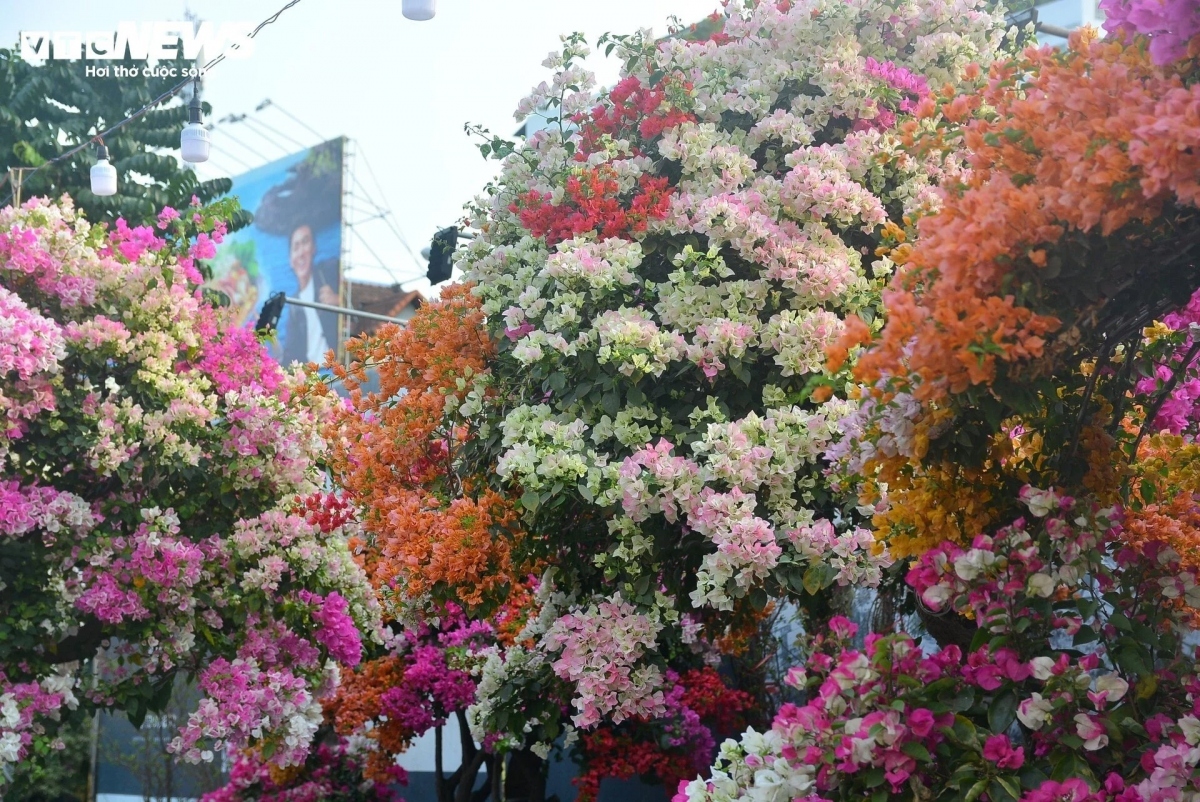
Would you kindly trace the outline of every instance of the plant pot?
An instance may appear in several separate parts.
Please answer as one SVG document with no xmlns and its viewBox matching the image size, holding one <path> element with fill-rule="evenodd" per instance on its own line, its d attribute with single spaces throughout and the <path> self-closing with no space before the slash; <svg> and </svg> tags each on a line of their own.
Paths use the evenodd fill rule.
<svg viewBox="0 0 1200 802">
<path fill-rule="evenodd" d="M 975 622 L 952 611 L 940 613 L 934 613 L 926 609 L 922 605 L 918 605 L 918 615 L 925 630 L 943 648 L 952 644 L 960 647 L 965 655 L 969 650 L 978 628 Z"/>
</svg>

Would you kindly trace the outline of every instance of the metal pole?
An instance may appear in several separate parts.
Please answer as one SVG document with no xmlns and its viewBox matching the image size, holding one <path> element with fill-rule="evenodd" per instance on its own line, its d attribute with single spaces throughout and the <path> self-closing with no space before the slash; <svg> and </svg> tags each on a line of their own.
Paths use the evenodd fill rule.
<svg viewBox="0 0 1200 802">
<path fill-rule="evenodd" d="M 331 312 L 344 315 L 400 324 L 405 326 L 405 321 L 400 319 L 378 314 L 315 302 L 304 301 L 296 298 L 286 297 L 285 302 L 294 305 L 311 308 L 321 311 Z"/>
<path fill-rule="evenodd" d="M 353 157 L 352 140 L 346 137 L 341 137 L 343 159 L 341 177 L 342 191 L 340 199 L 340 244 L 341 248 L 339 270 L 339 303 L 352 309 L 352 284 L 347 275 L 350 262 L 350 248 L 351 244 L 348 229 L 347 213 L 348 209 L 347 199 L 350 188 L 348 178 L 353 176 Z M 341 314 L 339 318 L 340 341 L 338 345 L 338 351 L 343 361 L 344 366 L 348 368 L 350 364 L 350 356 L 345 347 L 345 343 L 352 335 L 353 318 Z"/>
<path fill-rule="evenodd" d="M 90 730 L 89 747 L 89 761 L 85 802 L 96 802 L 98 795 L 97 781 L 98 777 L 98 761 L 101 709 L 96 709 L 93 714 Z M 92 687 L 93 691 L 97 688 L 101 665 L 103 650 L 98 649 L 92 661 Z"/>
<path fill-rule="evenodd" d="M 1063 38 L 1069 38 L 1072 30 L 1061 27 L 1056 25 L 1039 22 L 1035 24 L 1036 31 Z"/>
</svg>

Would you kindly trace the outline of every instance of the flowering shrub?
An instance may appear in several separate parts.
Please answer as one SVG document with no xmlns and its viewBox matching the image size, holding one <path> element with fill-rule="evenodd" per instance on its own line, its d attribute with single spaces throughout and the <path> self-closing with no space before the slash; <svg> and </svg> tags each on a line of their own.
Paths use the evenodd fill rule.
<svg viewBox="0 0 1200 802">
<path fill-rule="evenodd" d="M 303 765 L 283 770 L 256 759 L 255 753 L 241 754 L 234 760 L 227 785 L 202 797 L 202 802 L 401 802 L 401 797 L 385 782 L 363 782 L 362 753 L 356 750 L 347 739 L 340 739 L 332 744 L 323 743 L 314 749 Z M 407 775 L 398 767 L 394 767 L 390 779 L 396 783 L 406 783 Z"/>
<path fill-rule="evenodd" d="M 452 287 L 437 302 L 424 304 L 405 328 L 384 325 L 373 337 L 346 343 L 352 367 L 330 366 L 349 391 L 350 401 L 326 427 L 334 477 L 362 511 L 363 536 L 353 542 L 389 616 L 407 621 L 436 604 L 455 603 L 486 615 L 504 604 L 519 583 L 510 551 L 519 534 L 509 499 L 487 486 L 469 452 L 476 424 L 459 411 L 469 394 L 476 392 L 492 348 L 482 328 L 482 315 L 469 287 Z M 379 391 L 363 392 L 369 368 L 379 376 Z"/>
<path fill-rule="evenodd" d="M 504 743 L 551 743 L 560 733 L 564 706 L 579 728 L 667 714 L 667 673 L 697 667 L 734 620 L 777 595 L 813 599 L 832 586 L 877 582 L 889 560 L 826 491 L 821 455 L 838 438 L 846 401 L 830 401 L 824 354 L 852 311 L 871 316 L 893 261 L 871 257 L 886 229 L 937 203 L 936 182 L 961 168 L 954 156 L 915 157 L 901 149 L 897 129 L 941 85 L 973 91 L 972 62 L 988 62 L 1000 40 L 999 18 L 972 2 L 936 6 L 915 2 L 731 3 L 706 36 L 605 36 L 600 43 L 626 64 L 620 81 L 597 99 L 592 78 L 579 64 L 587 49 L 576 35 L 545 63 L 557 73 L 522 103 L 519 114 L 549 107 L 550 126 L 517 146 L 493 137 L 481 149 L 502 159 L 502 175 L 472 212 L 479 234 L 461 258 L 496 349 L 481 387 L 467 394 L 460 411 L 479 420 L 478 441 L 521 506 L 526 567 L 554 565 L 539 591 L 543 609 L 515 646 L 488 658 L 473 719 L 478 734 L 502 732 Z M 532 689 L 553 688 L 560 698 L 530 698 Z"/>
<path fill-rule="evenodd" d="M 947 146 L 936 119 L 964 120 L 970 173 L 943 187 L 947 202 L 919 224 L 915 245 L 899 230 L 882 249 L 903 265 L 884 297 L 885 327 L 876 339 L 864 322 L 852 323 L 830 357 L 841 362 L 854 341 L 868 342 L 855 367 L 857 409 L 841 422 L 845 438 L 828 451 L 834 485 L 857 485 L 881 542 L 908 560 L 900 599 L 907 598 L 941 648 L 905 633 L 867 636 L 864 650 L 853 647 L 849 622 L 835 622 L 791 676 L 807 693 L 807 702 L 782 709 L 768 732 L 726 742 L 711 773 L 681 786 L 675 800 L 929 798 L 1083 802 L 1185 799 L 1195 796 L 1200 742 L 1200 683 L 1189 633 L 1200 599 L 1195 555 L 1197 498 L 1190 385 L 1194 361 L 1189 300 L 1200 281 L 1187 248 L 1194 231 L 1192 176 L 1155 166 L 1187 157 L 1192 131 L 1167 109 L 1151 123 L 1150 109 L 1191 96 L 1191 64 L 1155 68 L 1140 42 L 1095 42 L 1087 32 L 1073 36 L 1068 53 L 1028 50 L 1022 59 L 993 65 L 988 86 L 978 97 L 949 94 L 920 111 L 929 122 L 908 126 L 915 148 Z M 1130 255 L 1157 249 L 1164 260 L 1130 262 Z"/>
<path fill-rule="evenodd" d="M 1157 64 L 1166 64 L 1186 56 L 1198 54 L 1192 42 L 1200 32 L 1200 8 L 1186 0 L 1101 0 L 1099 7 L 1105 14 L 1104 28 L 1107 32 L 1127 37 L 1139 34 L 1147 36 L 1150 40 L 1149 52 Z"/>
<path fill-rule="evenodd" d="M 581 802 L 597 799 L 603 778 L 628 779 L 638 777 L 660 783 L 669 790 L 710 765 L 715 744 L 714 737 L 738 732 L 744 725 L 745 715 L 754 702 L 747 692 L 730 689 L 716 671 L 708 667 L 689 671 L 682 675 L 669 670 L 664 679 L 663 709 L 652 718 L 636 717 L 623 724 L 605 724 L 583 735 L 578 745 L 583 770 L 573 783 L 578 789 Z"/>
<path fill-rule="evenodd" d="M 322 477 L 317 464 L 324 446 L 317 424 L 326 409 L 275 364 L 250 332 L 234 328 L 200 293 L 201 261 L 211 257 L 225 230 L 216 209 L 164 210 L 156 227 L 90 226 L 69 205 L 33 199 L 20 208 L 0 209 L 0 398 L 5 424 L 0 433 L 0 636 L 0 770 L 53 740 L 58 720 L 96 708 L 122 710 L 136 723 L 166 702 L 179 671 L 197 676 L 206 695 L 171 748 L 186 760 L 212 759 L 215 750 L 255 743 L 279 766 L 302 761 L 321 712 L 318 697 L 342 664 L 357 663 L 363 635 L 374 636 L 379 607 L 346 546 L 343 528 L 309 521 L 299 500 L 317 493 Z"/>
<path fill-rule="evenodd" d="M 944 208 L 922 220 L 916 245 L 893 238 L 885 247 L 902 268 L 885 295 L 886 326 L 854 367 L 865 402 L 841 425 L 854 435 L 829 452 L 847 486 L 857 484 L 863 503 L 872 507 L 875 532 L 896 556 L 914 555 L 948 537 L 962 543 L 1015 513 L 1013 503 L 1021 485 L 1084 487 L 1108 503 L 1114 500 L 1124 461 L 1113 456 L 1132 376 L 1153 364 L 1139 388 L 1155 406 L 1162 370 L 1186 369 L 1189 334 L 1163 331 L 1143 345 L 1143 327 L 1190 298 L 1200 278 L 1184 244 L 1195 234 L 1196 172 L 1188 166 L 1195 132 L 1186 121 L 1198 94 L 1186 61 L 1171 69 L 1156 67 L 1139 44 L 1097 40 L 1087 31 L 1074 34 L 1067 52 L 1029 49 L 1021 58 L 993 65 L 988 87 L 977 95 L 953 95 L 925 107 L 927 129 L 910 129 L 919 147 L 947 147 L 936 121 L 959 121 L 982 109 L 965 127 L 971 173 L 962 184 L 947 185 Z M 833 355 L 841 362 L 850 343 L 871 340 L 867 326 L 853 321 Z M 1192 386 L 1186 375 L 1165 403 L 1168 416 L 1178 414 Z"/>
<path fill-rule="evenodd" d="M 482 620 L 468 620 L 459 606 L 449 603 L 433 626 L 425 622 L 403 633 L 387 656 L 368 662 L 358 671 L 345 677 L 336 695 L 325 705 L 336 732 L 362 745 L 366 755 L 364 775 L 378 782 L 386 782 L 396 769 L 395 757 L 406 750 L 414 739 L 435 728 L 440 731 L 450 716 L 461 715 L 474 700 L 476 685 L 474 675 L 482 651 L 494 642 L 494 629 Z M 479 769 L 477 764 L 470 778 L 471 782 Z"/>
<path fill-rule="evenodd" d="M 835 618 L 828 634 L 816 637 L 804 669 L 794 669 L 790 679 L 809 691 L 806 705 L 785 705 L 766 734 L 749 731 L 740 741 L 726 741 L 711 776 L 681 784 L 676 801 L 711 799 L 879 799 L 936 796 L 1028 801 L 1180 799 L 1195 792 L 1200 741 L 1200 676 L 1179 632 L 1182 609 L 1200 603 L 1196 568 L 1182 566 L 1178 554 L 1159 541 L 1137 552 L 1123 543 L 1121 513 L 1027 486 L 1021 498 L 1029 513 L 991 536 L 979 535 L 968 550 L 949 541 L 925 553 L 908 573 L 907 582 L 934 614 L 967 613 L 979 626 L 968 653 L 952 644 L 928 654 L 907 634 L 867 636 L 865 650 L 852 649 L 853 623 Z M 1163 595 L 1183 605 L 1160 604 Z"/>
</svg>

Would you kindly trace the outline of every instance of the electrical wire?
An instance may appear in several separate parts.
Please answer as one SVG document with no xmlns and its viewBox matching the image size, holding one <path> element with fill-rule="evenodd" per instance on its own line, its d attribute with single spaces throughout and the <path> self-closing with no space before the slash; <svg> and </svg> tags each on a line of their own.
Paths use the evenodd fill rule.
<svg viewBox="0 0 1200 802">
<path fill-rule="evenodd" d="M 263 139 L 275 148 L 279 150 L 282 156 L 276 158 L 286 157 L 292 155 L 292 151 L 287 147 L 274 139 L 253 127 L 246 127 L 245 130 Z M 245 114 L 240 118 L 234 118 L 230 120 L 231 123 L 240 122 L 244 122 Z M 263 157 L 267 161 L 271 160 Z"/>
<path fill-rule="evenodd" d="M 272 158 L 266 156 L 254 148 L 230 133 L 227 127 L 223 127 L 222 132 L 223 136 L 229 140 L 245 149 L 265 163 L 272 161 Z M 255 169 L 243 160 L 238 159 L 249 169 Z M 214 125 L 214 128 L 218 126 Z"/>
<path fill-rule="evenodd" d="M 189 77 L 152 100 L 132 114 L 86 141 L 56 157 L 46 161 L 29 172 L 23 180 L 27 180 L 42 170 L 66 159 L 83 150 L 93 143 L 102 143 L 104 138 L 142 116 L 151 109 L 172 98 L 188 85 L 198 79 L 194 77 Z M 264 20 L 249 34 L 247 38 L 254 38 L 264 27 L 275 22 L 283 12 L 298 4 L 301 0 L 291 0 L 270 16 Z M 203 66 L 200 70 L 201 76 L 225 59 L 226 53 L 222 52 Z M 11 192 L 8 197 L 0 203 L 0 207 L 6 206 L 15 194 Z M 234 44 L 230 49 L 240 49 L 240 44 Z"/>
<path fill-rule="evenodd" d="M 254 169 L 252 165 L 229 150 L 223 147 L 217 147 L 214 143 L 213 150 L 227 157 L 243 166 L 246 170 Z"/>
<path fill-rule="evenodd" d="M 413 250 L 399 228 L 398 223 L 394 220 L 394 216 L 390 208 L 381 211 L 385 214 L 383 218 L 399 241 L 415 262 L 423 271 L 428 268 Z M 386 195 L 376 175 L 366 154 L 359 148 L 358 152 L 367 168 L 368 172 L 385 203 L 387 202 Z"/>
<path fill-rule="evenodd" d="M 360 195 L 350 191 L 350 197 L 360 198 L 374 207 L 376 213 L 368 219 L 356 221 L 360 224 L 377 219 L 383 220 L 396 236 L 400 243 L 413 259 L 422 274 L 427 273 L 427 265 L 415 255 L 411 247 L 390 218 L 394 215 L 391 210 L 376 202 L 365 185 L 358 179 L 357 175 L 352 173 L 351 180 L 361 191 Z"/>
<path fill-rule="evenodd" d="M 290 142 L 303 149 L 307 149 L 312 146 L 306 145 L 295 139 L 253 117 L 246 116 L 240 121 L 248 125 L 256 125 L 265 128 L 273 134 Z"/>
<path fill-rule="evenodd" d="M 390 207 L 375 202 L 368 189 L 357 177 L 356 172 L 351 172 L 351 179 L 362 190 L 364 199 L 375 208 L 377 214 L 365 220 L 358 220 L 360 224 L 376 219 L 382 219 L 423 274 L 427 269 L 427 265 L 415 252 L 401 230 Z M 265 98 L 254 110 L 259 113 L 268 108 L 273 108 L 315 136 L 321 141 L 326 141 L 325 136 L 296 116 L 269 98 Z M 356 140 L 356 151 L 363 161 L 383 203 L 387 203 L 386 193 L 377 177 L 369 160 Z M 260 125 L 266 126 L 266 124 L 258 121 Z"/>
<path fill-rule="evenodd" d="M 327 141 L 325 137 L 303 121 L 280 106 L 270 99 L 266 98 L 256 107 L 255 111 L 261 111 L 268 107 L 272 107 L 314 135 L 321 141 Z"/>
<path fill-rule="evenodd" d="M 399 285 L 420 279 L 424 277 L 424 272 L 403 279 L 394 269 L 389 267 L 385 264 L 383 259 L 379 256 L 354 225 L 348 223 L 347 227 L 359 240 L 369 253 L 375 258 L 378 263 L 378 267 L 386 271 L 396 282 Z"/>
</svg>

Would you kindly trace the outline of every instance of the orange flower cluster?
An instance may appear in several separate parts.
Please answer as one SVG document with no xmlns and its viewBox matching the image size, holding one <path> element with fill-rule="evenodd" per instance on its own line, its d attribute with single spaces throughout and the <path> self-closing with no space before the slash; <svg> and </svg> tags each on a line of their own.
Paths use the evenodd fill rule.
<svg viewBox="0 0 1200 802">
<path fill-rule="evenodd" d="M 1132 547 L 1139 549 L 1152 542 L 1166 543 L 1179 554 L 1183 565 L 1189 568 L 1200 568 L 1200 506 L 1190 493 L 1167 500 L 1160 504 L 1151 504 L 1140 509 L 1127 511 L 1124 523 L 1123 539 Z"/>
<path fill-rule="evenodd" d="M 1095 32 L 1085 28 L 1072 36 L 1069 52 L 1029 49 L 1022 59 L 993 65 L 987 89 L 975 96 L 953 98 L 940 107 L 945 119 L 961 118 L 980 108 L 993 110 L 967 123 L 964 138 L 972 170 L 966 186 L 946 189 L 945 205 L 939 213 L 919 221 L 920 237 L 885 298 L 888 319 L 881 338 L 859 361 L 858 378 L 872 384 L 882 376 L 905 377 L 918 399 L 935 399 L 993 381 L 999 361 L 1015 363 L 1042 357 L 1048 336 L 1060 329 L 1060 320 L 1039 290 L 1041 280 L 1052 279 L 1057 266 L 1046 250 L 1060 243 L 1067 231 L 1111 233 L 1134 220 L 1152 224 L 1170 203 L 1195 204 L 1200 196 L 1200 84 L 1185 86 L 1183 78 L 1152 64 L 1144 49 L 1114 41 L 1095 41 Z M 838 355 L 867 336 L 862 326 L 848 326 Z M 908 135 L 918 147 L 930 123 L 909 122 Z M 1023 295 L 1032 295 L 1044 308 L 1026 306 Z M 938 109 L 931 101 L 921 111 L 932 116 Z M 932 135 L 923 139 L 937 146 L 943 141 Z M 1097 292 L 1103 294 L 1102 277 L 1096 275 Z"/>
<path fill-rule="evenodd" d="M 1179 553 L 1185 567 L 1200 567 L 1200 507 L 1197 503 L 1197 496 L 1200 492 L 1200 445 L 1164 431 L 1146 438 L 1139 449 L 1135 480 L 1131 484 L 1131 498 L 1126 510 L 1124 525 L 1126 542 L 1137 549 L 1152 541 L 1164 542 Z"/>
<path fill-rule="evenodd" d="M 339 735 L 346 736 L 362 732 L 362 725 L 379 717 L 379 697 L 390 688 L 398 686 L 404 681 L 404 664 L 398 657 L 391 656 L 361 664 L 356 670 L 344 676 L 335 694 L 323 703 L 326 718 Z M 390 780 L 391 767 L 395 765 L 395 756 L 409 748 L 414 734 L 402 726 L 374 726 L 365 734 L 377 743 L 378 749 L 369 751 L 364 769 L 364 777 L 385 782 Z"/>
<path fill-rule="evenodd" d="M 480 305 L 466 284 L 447 288 L 439 301 L 424 305 L 404 328 L 388 324 L 372 337 L 347 343 L 353 361 L 350 367 L 329 366 L 349 390 L 349 404 L 328 427 L 334 477 L 363 510 L 365 537 L 353 544 L 389 613 L 411 599 L 460 602 L 470 610 L 500 604 L 515 581 L 510 549 L 518 534 L 512 500 L 488 488 L 482 478 L 464 467 L 462 453 L 472 434 L 457 412 L 486 368 L 494 348 L 486 332 Z M 380 389 L 367 392 L 368 369 L 376 372 Z"/>
<path fill-rule="evenodd" d="M 942 209 L 918 222 L 915 242 L 896 230 L 886 230 L 883 247 L 899 268 L 884 298 L 886 324 L 874 340 L 867 324 L 848 320 L 842 339 L 828 350 L 830 369 L 840 369 L 856 346 L 867 344 L 853 369 L 862 391 L 883 411 L 907 393 L 919 404 L 903 455 L 888 447 L 873 453 L 857 482 L 863 502 L 878 509 L 873 522 L 878 536 L 897 557 L 913 556 L 946 538 L 962 543 L 1014 513 L 1009 507 L 1021 485 L 1060 486 L 1113 504 L 1131 467 L 1108 431 L 1113 405 L 1083 388 L 1096 364 L 1065 364 L 1116 289 L 1129 281 L 1128 264 L 1077 248 L 1076 242 L 1128 243 L 1133 236 L 1164 240 L 1200 199 L 1200 83 L 1178 70 L 1196 70 L 1194 65 L 1155 66 L 1142 45 L 1096 40 L 1094 30 L 1073 34 L 1067 52 L 1030 48 L 1019 58 L 992 65 L 986 89 L 977 94 L 928 99 L 904 130 L 909 147 L 945 156 L 964 151 L 971 170 L 943 187 Z M 1187 515 L 1170 528 L 1151 516 L 1134 527 L 1160 529 L 1183 554 Z M 1046 375 L 1066 380 L 1056 399 L 1043 383 L 1035 393 L 1025 386 Z M 863 435 L 868 441 L 884 433 L 870 421 Z M 1062 446 L 1063 431 L 1077 426 L 1073 443 Z M 982 405 L 992 411 L 986 423 L 977 415 Z"/>
</svg>

